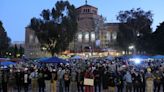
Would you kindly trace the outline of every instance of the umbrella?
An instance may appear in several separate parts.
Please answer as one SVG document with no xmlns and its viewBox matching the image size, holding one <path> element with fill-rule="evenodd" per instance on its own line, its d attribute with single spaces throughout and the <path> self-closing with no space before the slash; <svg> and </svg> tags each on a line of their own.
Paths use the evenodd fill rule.
<svg viewBox="0 0 164 92">
<path fill-rule="evenodd" d="M 39 62 L 44 63 L 65 63 L 68 62 L 60 58 L 56 57 L 49 57 L 51 58 L 44 59 Z"/>
<path fill-rule="evenodd" d="M 4 66 L 15 65 L 16 63 L 9 61 L 3 61 L 5 62 L 1 62 L 0 65 Z"/>
</svg>

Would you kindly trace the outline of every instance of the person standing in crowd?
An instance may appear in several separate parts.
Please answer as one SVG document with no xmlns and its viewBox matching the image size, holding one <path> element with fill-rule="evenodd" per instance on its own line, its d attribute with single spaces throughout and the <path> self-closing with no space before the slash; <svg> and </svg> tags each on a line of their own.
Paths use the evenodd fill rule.
<svg viewBox="0 0 164 92">
<path fill-rule="evenodd" d="M 133 74 L 133 92 L 140 92 L 141 79 L 141 76 L 140 75 L 136 70 Z"/>
<path fill-rule="evenodd" d="M 2 74 L 2 88 L 3 92 L 8 92 L 8 88 L 7 87 L 8 83 L 8 79 L 9 75 L 8 77 L 8 71 L 7 67 L 3 69 Z"/>
<path fill-rule="evenodd" d="M 57 92 L 57 86 L 56 88 L 57 84 L 56 86 L 57 82 L 57 72 L 55 68 L 54 70 L 53 68 L 52 73 L 51 86 L 51 92 Z"/>
<path fill-rule="evenodd" d="M 108 86 L 109 92 L 115 92 L 116 81 L 116 77 L 114 73 L 115 72 L 110 71 L 108 76 L 108 80 L 107 83 L 108 81 Z"/>
<path fill-rule="evenodd" d="M 159 69 L 160 70 L 161 78 L 161 87 L 163 88 L 162 92 L 164 92 L 164 66 L 164 62 L 160 62 L 163 63 L 163 66 L 161 63 Z"/>
<path fill-rule="evenodd" d="M 92 69 L 90 68 L 88 68 L 85 73 L 84 78 L 86 78 L 93 79 L 94 77 L 92 71 Z M 93 86 L 89 85 L 85 85 L 85 92 L 93 92 L 93 88 L 94 84 Z"/>
<path fill-rule="evenodd" d="M 2 86 L 2 70 L 0 66 L 0 92 L 1 92 Z"/>
<path fill-rule="evenodd" d="M 20 69 L 17 69 L 16 74 L 15 72 L 16 83 L 18 92 L 21 92 L 21 88 L 23 76 L 22 71 L 21 73 Z"/>
<path fill-rule="evenodd" d="M 77 76 L 77 84 L 78 92 L 84 92 L 84 87 L 83 89 L 84 85 L 84 72 L 80 69 L 78 69 Z"/>
<path fill-rule="evenodd" d="M 161 79 L 163 90 L 162 92 L 164 92 L 164 69 L 162 69 L 162 78 Z"/>
<path fill-rule="evenodd" d="M 63 92 L 64 87 L 62 86 L 64 85 L 63 78 L 65 71 L 65 70 L 60 67 L 59 68 L 59 69 L 57 73 L 58 84 L 58 88 L 59 92 Z"/>
<path fill-rule="evenodd" d="M 9 92 L 14 92 L 15 79 L 14 75 L 13 77 L 14 73 L 13 69 L 10 69 L 9 74 L 8 87 Z"/>
<path fill-rule="evenodd" d="M 123 92 L 123 75 L 120 70 L 119 72 L 118 70 L 116 78 L 117 91 L 118 92 Z"/>
<path fill-rule="evenodd" d="M 65 88 L 65 92 L 69 92 L 70 79 L 70 77 L 69 70 L 67 69 L 64 75 L 64 80 Z"/>
<path fill-rule="evenodd" d="M 37 90 L 37 82 L 38 74 L 37 69 L 33 69 L 30 75 L 31 82 L 32 88 L 32 92 L 36 92 Z"/>
<path fill-rule="evenodd" d="M 142 70 L 140 71 L 141 81 L 140 88 L 140 92 L 145 92 L 145 89 L 146 83 L 144 70 Z"/>
<path fill-rule="evenodd" d="M 52 76 L 50 71 L 47 67 L 44 72 L 45 84 L 46 92 L 51 92 L 51 82 Z"/>
<path fill-rule="evenodd" d="M 39 92 L 44 92 L 45 88 L 45 81 L 44 76 L 43 69 L 39 69 L 38 74 L 38 82 Z"/>
<path fill-rule="evenodd" d="M 102 78 L 103 91 L 104 92 L 108 92 L 108 81 L 107 83 L 108 77 L 108 70 L 107 72 L 108 68 L 106 67 L 103 73 Z"/>
<path fill-rule="evenodd" d="M 126 86 L 126 92 L 132 92 L 132 76 L 128 70 L 124 76 L 124 78 Z"/>
<path fill-rule="evenodd" d="M 154 74 L 155 79 L 154 80 L 154 92 L 157 92 L 155 91 L 160 92 L 161 80 L 162 76 L 160 72 L 158 71 L 160 70 L 156 70 Z"/>
<path fill-rule="evenodd" d="M 93 72 L 94 78 L 94 82 L 95 92 L 97 92 L 97 88 L 98 88 L 98 92 L 101 92 L 101 81 L 100 72 L 97 66 L 96 68 Z"/>
<path fill-rule="evenodd" d="M 152 73 L 151 72 L 151 68 L 148 68 L 145 76 L 146 80 L 146 92 L 153 92 L 153 87 L 154 89 L 153 84 L 153 79 L 154 77 Z"/>
<path fill-rule="evenodd" d="M 77 71 L 74 69 L 73 68 L 71 72 L 70 85 L 70 92 L 76 92 L 77 90 Z"/>
<path fill-rule="evenodd" d="M 28 68 L 25 68 L 23 79 L 24 87 L 24 92 L 28 92 L 29 80 Z"/>
</svg>

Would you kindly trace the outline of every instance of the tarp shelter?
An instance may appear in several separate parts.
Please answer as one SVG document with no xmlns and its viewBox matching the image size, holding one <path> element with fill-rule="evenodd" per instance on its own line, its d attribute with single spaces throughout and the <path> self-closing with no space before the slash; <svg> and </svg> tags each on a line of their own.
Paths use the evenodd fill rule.
<svg viewBox="0 0 164 92">
<path fill-rule="evenodd" d="M 56 57 L 49 57 L 51 58 L 44 59 L 38 62 L 43 63 L 64 63 L 64 64 L 68 62 L 60 58 Z"/>
<path fill-rule="evenodd" d="M 9 61 L 2 61 L 4 62 L 0 62 L 0 65 L 3 66 L 15 65 L 16 63 Z"/>
</svg>

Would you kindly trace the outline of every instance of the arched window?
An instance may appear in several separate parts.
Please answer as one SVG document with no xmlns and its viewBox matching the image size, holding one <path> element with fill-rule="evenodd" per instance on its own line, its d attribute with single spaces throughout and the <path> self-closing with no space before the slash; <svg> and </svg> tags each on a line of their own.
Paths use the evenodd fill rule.
<svg viewBox="0 0 164 92">
<path fill-rule="evenodd" d="M 82 42 L 82 33 L 78 33 L 78 41 L 81 42 Z"/>
<path fill-rule="evenodd" d="M 95 41 L 95 33 L 93 32 L 91 32 L 91 40 L 92 42 Z"/>
<path fill-rule="evenodd" d="M 109 32 L 107 32 L 106 35 L 107 40 L 110 41 L 111 41 L 111 33 Z"/>
<path fill-rule="evenodd" d="M 38 44 L 39 42 L 37 37 L 35 37 L 35 43 Z"/>
<path fill-rule="evenodd" d="M 33 41 L 33 35 L 31 33 L 29 36 L 29 43 L 32 43 Z"/>
<path fill-rule="evenodd" d="M 115 40 L 117 39 L 117 33 L 115 32 L 113 33 L 112 34 L 112 39 Z"/>
<path fill-rule="evenodd" d="M 85 42 L 88 42 L 89 40 L 89 33 L 87 31 L 85 34 Z"/>
</svg>

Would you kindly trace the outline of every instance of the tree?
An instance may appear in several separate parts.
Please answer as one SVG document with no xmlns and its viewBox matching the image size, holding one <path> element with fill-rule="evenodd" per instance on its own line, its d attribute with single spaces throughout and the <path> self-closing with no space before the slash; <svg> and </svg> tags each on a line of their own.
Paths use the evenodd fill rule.
<svg viewBox="0 0 164 92">
<path fill-rule="evenodd" d="M 118 31 L 117 38 L 117 42 L 119 46 L 120 47 L 122 47 L 120 48 L 126 51 L 128 51 L 129 47 L 133 42 L 134 41 L 133 32 L 130 30 L 126 28 L 125 28 L 124 24 L 120 24 L 119 27 L 120 31 Z"/>
<path fill-rule="evenodd" d="M 7 33 L 4 28 L 3 25 L 3 24 L 0 20 L 0 57 L 4 57 L 9 46 L 11 40 L 10 39 L 7 35 Z"/>
<path fill-rule="evenodd" d="M 121 31 L 118 32 L 118 42 L 121 47 L 122 45 L 122 49 L 125 49 L 126 50 L 131 44 L 136 45 L 134 46 L 138 49 L 144 48 L 139 44 L 140 42 L 140 38 L 146 37 L 144 36 L 147 35 L 151 34 L 152 31 L 151 26 L 151 25 L 153 21 L 152 16 L 154 15 L 150 12 L 152 11 L 146 11 L 146 12 L 143 10 L 139 8 L 136 9 L 133 9 L 125 11 L 120 11 L 118 16 L 117 17 L 117 21 L 118 19 L 121 23 L 120 28 Z"/>
<path fill-rule="evenodd" d="M 154 44 L 150 47 L 153 47 L 154 54 L 164 54 L 164 47 L 163 49 L 164 45 L 164 22 L 162 22 L 159 26 L 158 25 L 156 30 L 152 35 L 152 44 Z"/>
<path fill-rule="evenodd" d="M 17 58 L 18 50 L 18 48 L 16 44 L 14 46 L 14 54 L 13 52 L 14 58 Z"/>
<path fill-rule="evenodd" d="M 33 29 L 34 30 L 37 37 L 41 45 L 41 49 L 42 47 L 46 48 L 47 51 L 51 53 L 52 57 L 54 54 L 58 54 L 58 53 L 63 51 L 66 50 L 69 45 L 69 44 L 73 39 L 76 33 L 77 29 L 76 13 L 76 9 L 75 9 L 74 5 L 70 5 L 68 1 L 57 1 L 54 8 L 53 7 L 51 11 L 48 9 L 44 9 L 41 14 L 41 17 L 43 18 L 32 18 L 29 27 Z"/>
<path fill-rule="evenodd" d="M 24 49 L 20 44 L 19 51 L 20 57 L 22 57 L 24 53 Z"/>
</svg>

